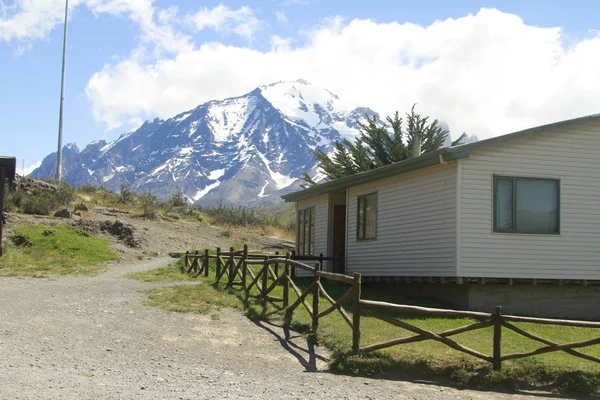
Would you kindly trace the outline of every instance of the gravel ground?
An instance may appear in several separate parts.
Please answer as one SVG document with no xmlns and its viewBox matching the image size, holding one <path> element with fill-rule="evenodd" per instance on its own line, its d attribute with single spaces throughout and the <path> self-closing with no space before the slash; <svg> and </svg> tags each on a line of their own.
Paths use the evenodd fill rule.
<svg viewBox="0 0 600 400">
<path fill-rule="evenodd" d="M 307 352 L 307 343 L 300 336 L 289 342 L 281 341 L 284 334 L 278 327 L 256 325 L 235 310 L 220 310 L 218 316 L 172 313 L 144 306 L 142 290 L 160 285 L 130 280 L 123 277 L 124 273 L 167 265 L 172 259 L 158 258 L 150 261 L 112 265 L 107 272 L 95 277 L 66 277 L 51 279 L 0 278 L 0 399 L 9 399 L 321 399 L 509 399 L 542 398 L 465 390 L 431 384 L 349 377 L 325 372 L 327 354 L 318 348 L 316 354 Z"/>
</svg>

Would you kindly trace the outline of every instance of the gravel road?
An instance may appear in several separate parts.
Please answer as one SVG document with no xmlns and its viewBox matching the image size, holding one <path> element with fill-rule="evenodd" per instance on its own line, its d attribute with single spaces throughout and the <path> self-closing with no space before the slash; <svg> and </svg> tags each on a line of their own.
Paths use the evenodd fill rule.
<svg viewBox="0 0 600 400">
<path fill-rule="evenodd" d="M 539 399 L 543 397 L 500 394 L 459 389 L 431 384 L 349 377 L 326 372 L 326 353 L 308 354 L 306 341 L 299 337 L 290 343 L 282 341 L 283 333 L 278 327 L 256 325 L 235 310 L 220 310 L 218 320 L 211 316 L 174 313 L 143 306 L 144 295 L 139 291 L 160 285 L 126 279 L 122 276 L 129 272 L 166 265 L 172 259 L 158 258 L 148 261 L 112 265 L 106 273 L 93 277 L 67 277 L 47 279 L 0 278 L 0 399 L 331 399 Z M 311 360 L 316 360 L 318 372 L 313 369 Z"/>
</svg>

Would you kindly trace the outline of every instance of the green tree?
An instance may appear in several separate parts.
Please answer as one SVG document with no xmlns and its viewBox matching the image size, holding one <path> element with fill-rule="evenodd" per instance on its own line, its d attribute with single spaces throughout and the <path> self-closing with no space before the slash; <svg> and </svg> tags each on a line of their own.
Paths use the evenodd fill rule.
<svg viewBox="0 0 600 400">
<path fill-rule="evenodd" d="M 430 152 L 440 149 L 444 144 L 449 132 L 440 125 L 437 119 L 432 120 L 427 116 L 423 116 L 415 111 L 416 103 L 405 116 L 405 122 L 398 112 L 386 118 L 387 124 L 382 123 L 374 116 L 366 116 L 366 121 L 358 122 L 359 128 L 359 135 L 353 143 L 346 139 L 334 143 L 335 151 L 330 155 L 318 149 L 314 152 L 318 167 L 328 178 L 332 180 L 392 164 L 412 157 L 413 149 L 416 138 L 420 138 L 421 146 L 421 154 Z M 300 176 L 307 184 L 302 187 L 312 186 L 316 182 L 306 173 Z"/>
</svg>

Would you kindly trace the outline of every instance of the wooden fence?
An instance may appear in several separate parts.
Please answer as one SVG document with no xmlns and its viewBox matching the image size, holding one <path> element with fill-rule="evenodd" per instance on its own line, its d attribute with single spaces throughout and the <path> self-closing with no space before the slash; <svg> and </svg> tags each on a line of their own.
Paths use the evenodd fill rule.
<svg viewBox="0 0 600 400">
<path fill-rule="evenodd" d="M 188 272 L 208 277 L 210 259 L 216 259 L 215 278 L 216 283 L 226 278 L 226 287 L 239 286 L 246 294 L 246 299 L 252 295 L 274 304 L 289 317 L 299 306 L 303 306 L 309 314 L 313 333 L 318 328 L 320 319 L 337 311 L 352 330 L 352 354 L 365 353 L 403 344 L 432 340 L 442 343 L 454 349 L 493 364 L 494 370 L 501 370 L 502 361 L 528 357 L 551 352 L 562 351 L 579 358 L 600 363 L 600 358 L 573 350 L 585 347 L 600 344 L 600 338 L 562 344 L 540 337 L 514 325 L 515 322 L 589 328 L 600 328 L 600 322 L 551 319 L 503 315 L 501 306 L 496 307 L 492 313 L 430 308 L 361 299 L 362 284 L 360 272 L 351 276 L 323 271 L 321 263 L 317 262 L 312 266 L 291 258 L 289 252 L 284 258 L 278 255 L 250 254 L 245 244 L 243 250 L 223 252 L 218 247 L 215 255 L 211 255 L 207 249 L 202 253 L 185 253 L 185 265 Z M 375 318 L 416 334 L 379 343 L 361 347 L 361 317 L 367 316 Z M 431 316 L 466 318 L 477 321 L 471 324 L 437 333 L 424 329 L 390 316 L 390 313 L 408 313 Z M 465 332 L 488 328 L 493 326 L 492 354 L 488 355 L 458 343 L 449 337 Z M 508 329 L 520 335 L 546 345 L 532 351 L 502 355 L 502 329 Z M 336 301 L 326 290 L 322 283 L 322 279 L 346 284 L 350 287 Z M 310 273 L 312 282 L 303 291 L 294 280 L 296 268 Z M 324 310 L 320 310 L 320 298 L 324 298 L 331 305 Z M 282 297 L 275 297 L 271 294 L 278 286 L 282 286 Z M 290 305 L 290 289 L 297 295 L 296 300 Z M 351 302 L 352 316 L 342 306 Z M 306 299 L 312 294 L 312 305 Z M 252 289 L 259 292 L 251 295 Z"/>
</svg>

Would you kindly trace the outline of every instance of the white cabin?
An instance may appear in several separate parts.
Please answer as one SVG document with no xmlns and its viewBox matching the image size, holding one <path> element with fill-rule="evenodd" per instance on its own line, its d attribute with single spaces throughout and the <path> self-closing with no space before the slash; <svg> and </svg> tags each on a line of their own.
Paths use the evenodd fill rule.
<svg viewBox="0 0 600 400">
<path fill-rule="evenodd" d="M 336 260 L 324 268 L 343 273 L 359 272 L 365 277 L 374 279 L 396 277 L 406 280 L 437 282 L 510 282 L 514 280 L 545 281 L 577 281 L 586 285 L 590 281 L 600 281 L 600 114 L 537 127 L 474 143 L 445 148 L 391 165 L 317 185 L 283 196 L 284 200 L 297 203 L 298 225 L 296 252 L 301 255 L 323 254 Z"/>
</svg>

